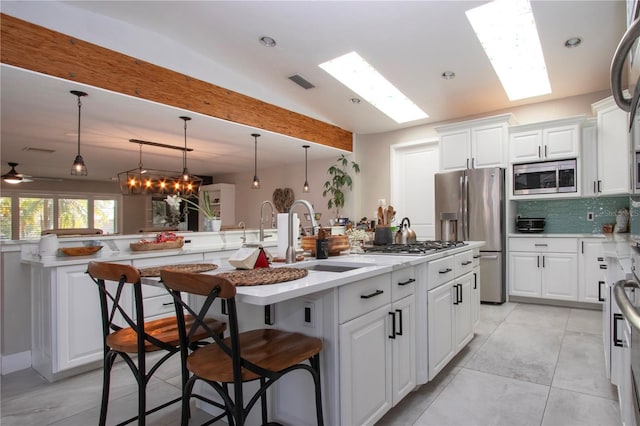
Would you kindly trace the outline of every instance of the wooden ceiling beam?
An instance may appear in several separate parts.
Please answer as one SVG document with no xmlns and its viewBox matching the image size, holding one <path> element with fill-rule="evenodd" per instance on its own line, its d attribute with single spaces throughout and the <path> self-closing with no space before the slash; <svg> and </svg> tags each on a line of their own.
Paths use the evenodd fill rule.
<svg viewBox="0 0 640 426">
<path fill-rule="evenodd" d="M 136 97 L 234 122 L 352 152 L 352 133 L 338 127 L 206 82 L 52 30 L 0 13 L 0 51 L 2 63 Z"/>
</svg>

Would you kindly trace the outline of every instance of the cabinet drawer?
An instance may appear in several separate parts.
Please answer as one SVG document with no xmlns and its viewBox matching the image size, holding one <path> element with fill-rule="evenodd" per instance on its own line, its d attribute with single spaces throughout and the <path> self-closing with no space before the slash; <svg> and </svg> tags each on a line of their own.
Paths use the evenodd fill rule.
<svg viewBox="0 0 640 426">
<path fill-rule="evenodd" d="M 341 324 L 391 302 L 391 274 L 384 274 L 342 286 L 339 289 L 339 323 Z"/>
<path fill-rule="evenodd" d="M 577 253 L 577 238 L 510 238 L 509 243 L 509 251 L 544 252 L 576 253 Z"/>
<path fill-rule="evenodd" d="M 474 265 L 473 256 L 473 251 L 470 250 L 465 252 L 456 254 L 454 256 L 454 272 L 456 277 L 460 276 L 472 271 Z"/>
<path fill-rule="evenodd" d="M 455 278 L 454 256 L 449 256 L 429 262 L 427 269 L 428 269 L 428 278 L 427 285 L 429 290 L 437 287 Z"/>
<path fill-rule="evenodd" d="M 165 295 L 148 298 L 145 298 L 144 303 L 144 315 L 147 320 L 153 317 L 160 316 L 166 316 L 171 315 L 175 313 L 175 309 L 172 296 L 166 293 Z"/>
<path fill-rule="evenodd" d="M 391 275 L 391 297 L 394 302 L 414 293 L 417 281 L 416 271 L 414 267 L 409 267 L 397 271 L 393 271 Z"/>
</svg>

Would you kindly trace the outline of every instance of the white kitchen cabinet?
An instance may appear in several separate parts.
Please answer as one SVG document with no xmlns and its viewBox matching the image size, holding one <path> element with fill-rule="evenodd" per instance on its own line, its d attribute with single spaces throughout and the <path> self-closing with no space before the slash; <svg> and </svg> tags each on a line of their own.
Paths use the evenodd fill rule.
<svg viewBox="0 0 640 426">
<path fill-rule="evenodd" d="M 53 381 L 63 377 L 70 371 L 78 372 L 81 367 L 88 368 L 101 362 L 104 354 L 102 336 L 102 323 L 99 300 L 98 287 L 86 273 L 87 264 L 52 268 L 32 267 L 32 310 L 32 367 L 48 380 Z M 132 306 L 132 298 L 131 289 L 125 289 L 122 296 L 123 303 Z"/>
<path fill-rule="evenodd" d="M 221 220 L 221 226 L 232 226 L 236 225 L 235 208 L 235 184 L 216 183 L 218 184 L 202 185 L 199 192 L 208 191 L 211 204 L 211 208 Z M 200 213 L 199 216 L 199 229 L 204 231 L 204 215 Z M 202 197 L 200 197 L 200 202 L 202 202 Z"/>
<path fill-rule="evenodd" d="M 573 238 L 510 238 L 509 265 L 509 290 L 511 296 L 536 297 L 563 300 L 578 301 L 577 260 L 577 240 Z"/>
<path fill-rule="evenodd" d="M 592 105 L 592 110 L 597 119 L 596 153 L 598 178 L 596 182 L 597 195 L 605 195 L 626 194 L 631 191 L 631 172 L 632 168 L 631 157 L 631 146 L 627 124 L 627 113 L 619 108 L 611 96 Z"/>
<path fill-rule="evenodd" d="M 602 303 L 604 300 L 604 292 L 606 289 L 604 278 L 601 270 L 606 267 L 604 253 L 603 238 L 586 238 L 579 241 L 580 251 L 578 262 L 578 302 Z"/>
<path fill-rule="evenodd" d="M 461 277 L 457 278 L 454 285 L 457 289 L 456 293 L 459 298 L 454 304 L 455 343 L 456 347 L 456 353 L 460 351 L 471 339 L 473 335 L 472 307 L 473 301 L 471 295 L 471 291 L 473 284 L 473 273 L 468 273 Z"/>
<path fill-rule="evenodd" d="M 391 318 L 395 325 L 395 329 L 392 323 L 392 359 L 393 363 L 392 386 L 392 395 L 393 407 L 416 387 L 416 306 L 415 289 L 417 281 L 417 271 L 413 266 L 392 272 L 391 277 L 392 292 Z"/>
<path fill-rule="evenodd" d="M 519 126 L 514 126 L 509 129 L 509 157 L 510 163 L 521 163 L 552 160 L 579 157 L 580 147 L 580 123 L 584 120 L 583 116 L 540 123 L 536 123 Z"/>
<path fill-rule="evenodd" d="M 436 130 L 439 134 L 440 144 L 440 171 L 446 171 L 459 170 L 471 168 L 496 167 L 505 167 L 508 135 L 508 127 L 512 120 L 512 114 L 505 114 L 497 116 L 437 127 Z"/>
</svg>

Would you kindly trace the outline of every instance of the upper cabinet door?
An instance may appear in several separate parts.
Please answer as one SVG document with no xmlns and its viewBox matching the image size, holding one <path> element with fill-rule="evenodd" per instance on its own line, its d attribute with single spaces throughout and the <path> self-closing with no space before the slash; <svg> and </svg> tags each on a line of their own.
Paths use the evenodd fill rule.
<svg viewBox="0 0 640 426">
<path fill-rule="evenodd" d="M 468 169 L 470 166 L 469 162 L 471 157 L 470 146 L 471 134 L 469 128 L 440 135 L 440 166 L 441 171 L 448 171 Z"/>
<path fill-rule="evenodd" d="M 573 157 L 577 157 L 579 149 L 579 125 L 569 125 L 565 126 L 548 128 L 543 129 L 542 134 L 544 146 L 543 149 L 543 157 L 550 160 L 555 159 L 559 159 Z"/>
<path fill-rule="evenodd" d="M 472 160 L 471 168 L 498 167 L 505 167 L 506 159 L 507 127 L 503 123 L 491 125 L 471 129 L 471 142 Z"/>
<path fill-rule="evenodd" d="M 510 154 L 510 161 L 513 163 L 521 163 L 535 161 L 539 161 L 542 157 L 542 131 L 538 129 L 523 132 L 513 133 L 510 136 L 510 144 L 509 148 Z"/>
</svg>

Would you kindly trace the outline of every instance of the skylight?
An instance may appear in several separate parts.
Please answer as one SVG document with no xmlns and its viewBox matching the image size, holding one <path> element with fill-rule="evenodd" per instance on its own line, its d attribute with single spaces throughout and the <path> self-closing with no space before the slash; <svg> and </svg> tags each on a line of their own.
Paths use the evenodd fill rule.
<svg viewBox="0 0 640 426">
<path fill-rule="evenodd" d="M 528 0 L 497 0 L 467 11 L 466 15 L 483 47 L 510 100 L 517 100 L 551 93 L 551 88 L 533 14 Z"/>
<path fill-rule="evenodd" d="M 355 51 L 318 65 L 343 84 L 398 123 L 403 123 L 428 117 L 429 116 L 403 94 L 360 56 Z"/>
</svg>

